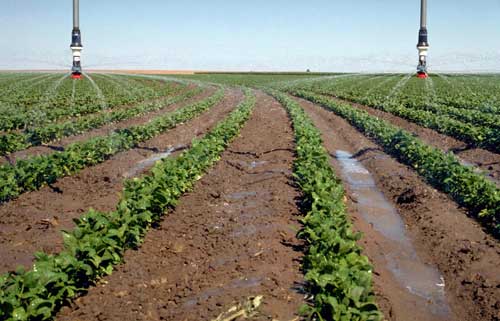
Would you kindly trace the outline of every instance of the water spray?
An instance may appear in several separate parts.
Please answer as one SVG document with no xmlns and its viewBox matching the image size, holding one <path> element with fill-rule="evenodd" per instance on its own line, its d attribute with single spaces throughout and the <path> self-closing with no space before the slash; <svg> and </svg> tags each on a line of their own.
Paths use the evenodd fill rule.
<svg viewBox="0 0 500 321">
<path fill-rule="evenodd" d="M 419 55 L 419 63 L 417 67 L 417 77 L 422 78 L 428 78 L 427 67 L 427 58 L 429 46 L 428 40 L 427 23 L 427 0 L 421 0 L 421 9 L 420 24 L 419 37 L 417 47 Z"/>
<path fill-rule="evenodd" d="M 70 47 L 72 51 L 73 61 L 72 70 L 71 68 L 72 74 L 72 79 L 82 79 L 81 56 L 81 52 L 83 48 L 81 40 L 81 34 L 79 26 L 79 0 L 73 0 L 73 23 L 72 38 L 72 42 Z"/>
</svg>

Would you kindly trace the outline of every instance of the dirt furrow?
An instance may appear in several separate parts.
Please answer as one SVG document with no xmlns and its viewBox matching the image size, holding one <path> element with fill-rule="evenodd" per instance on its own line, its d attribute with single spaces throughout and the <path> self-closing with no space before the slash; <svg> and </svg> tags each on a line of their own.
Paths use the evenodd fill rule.
<svg viewBox="0 0 500 321">
<path fill-rule="evenodd" d="M 206 98 L 215 92 L 215 88 L 209 87 L 200 94 L 183 101 L 166 107 L 161 110 L 149 113 L 116 123 L 111 123 L 106 125 L 86 132 L 79 135 L 65 137 L 58 141 L 45 145 L 31 147 L 27 149 L 13 153 L 7 156 L 0 156 L 0 164 L 8 162 L 13 163 L 18 159 L 26 159 L 26 158 L 38 155 L 45 155 L 64 150 L 65 147 L 73 143 L 84 141 L 94 137 L 106 135 L 117 129 L 127 128 L 133 126 L 144 124 L 157 117 L 165 113 L 173 111 L 183 106 Z"/>
<path fill-rule="evenodd" d="M 23 194 L 19 198 L 0 205 L 0 257 L 4 258 L 0 264 L 0 273 L 15 269 L 18 264 L 29 267 L 32 262 L 34 252 L 42 250 L 48 253 L 60 252 L 62 241 L 60 230 L 73 228 L 72 220 L 82 215 L 90 208 L 102 211 L 109 211 L 114 209 L 118 202 L 124 177 L 142 173 L 137 167 L 141 162 L 164 151 L 168 148 L 188 144 L 192 139 L 205 133 L 228 114 L 243 98 L 243 93 L 239 90 L 227 90 L 223 101 L 189 122 L 180 125 L 142 144 L 137 148 L 118 154 L 103 163 L 85 169 L 75 175 L 63 178 L 51 186 L 44 187 L 38 191 Z M 143 171 L 151 167 L 155 163 L 150 163 Z"/>
<path fill-rule="evenodd" d="M 424 262 L 436 266 L 444 276 L 446 297 L 452 311 L 452 319 L 463 321 L 489 320 L 498 321 L 500 316 L 500 274 L 495 272 L 500 264 L 500 246 L 498 242 L 483 231 L 480 225 L 472 219 L 444 194 L 437 191 L 421 180 L 416 173 L 384 153 L 380 147 L 369 140 L 344 120 L 333 113 L 304 100 L 297 99 L 311 117 L 318 128 L 322 131 L 326 149 L 333 155 L 340 149 L 354 155 L 373 176 L 376 186 L 399 212 L 405 225 L 407 235 L 412 241 L 418 255 Z M 347 203 L 356 228 L 365 234 L 361 242 L 365 253 L 374 264 L 374 283 L 379 303 L 387 319 L 397 321 L 420 320 L 433 320 L 419 313 L 419 309 L 425 304 L 420 297 L 413 295 L 398 282 L 388 267 L 387 248 L 392 245 L 373 226 L 365 221 L 359 211 L 357 195 L 350 189 L 345 177 L 343 177 L 348 197 Z M 332 156 L 332 164 L 341 177 L 341 167 L 339 161 Z"/>
<path fill-rule="evenodd" d="M 223 154 L 221 159 L 195 186 L 194 191 L 183 197 L 175 210 L 167 216 L 158 228 L 149 232 L 143 245 L 138 251 L 128 251 L 125 256 L 125 264 L 74 304 L 71 308 L 66 308 L 58 315 L 58 320 L 211 320 L 251 296 L 264 295 L 263 302 L 258 314 L 251 320 L 293 320 L 304 297 L 299 292 L 303 278 L 300 271 L 300 253 L 295 248 L 301 244 L 295 238 L 299 213 L 295 203 L 298 193 L 290 184 L 293 158 L 293 132 L 285 111 L 275 100 L 259 92 L 255 110 L 251 118 L 242 130 L 240 137 L 235 140 Z"/>
<path fill-rule="evenodd" d="M 447 152 L 452 152 L 462 160 L 470 164 L 475 166 L 486 173 L 489 178 L 500 185 L 500 155 L 484 149 L 470 147 L 465 143 L 452 137 L 441 134 L 431 129 L 423 127 L 395 115 L 370 107 L 338 98 L 332 97 L 332 98 L 344 103 L 348 103 L 357 108 L 365 111 L 372 115 L 390 122 L 395 125 L 409 131 L 418 137 L 427 144 Z"/>
</svg>

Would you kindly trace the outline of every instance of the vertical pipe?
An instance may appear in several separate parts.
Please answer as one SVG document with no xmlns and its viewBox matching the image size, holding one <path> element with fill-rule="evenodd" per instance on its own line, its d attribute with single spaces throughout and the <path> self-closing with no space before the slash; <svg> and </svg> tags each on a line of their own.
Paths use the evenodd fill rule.
<svg viewBox="0 0 500 321">
<path fill-rule="evenodd" d="M 421 20 L 420 25 L 421 29 L 426 29 L 427 25 L 427 0 L 421 0 Z"/>
<path fill-rule="evenodd" d="M 79 0 L 73 0 L 73 28 L 75 29 L 79 29 Z"/>
<path fill-rule="evenodd" d="M 81 64 L 81 55 L 82 47 L 81 38 L 81 34 L 79 26 L 79 0 L 73 0 L 73 20 L 72 41 L 71 46 L 73 56 L 72 77 L 75 79 L 80 79 L 82 71 Z"/>
<path fill-rule="evenodd" d="M 417 67 L 417 73 L 419 78 L 427 78 L 427 57 L 429 46 L 428 40 L 427 21 L 427 0 L 421 0 L 420 25 L 418 41 L 417 47 L 419 54 L 419 63 Z"/>
</svg>

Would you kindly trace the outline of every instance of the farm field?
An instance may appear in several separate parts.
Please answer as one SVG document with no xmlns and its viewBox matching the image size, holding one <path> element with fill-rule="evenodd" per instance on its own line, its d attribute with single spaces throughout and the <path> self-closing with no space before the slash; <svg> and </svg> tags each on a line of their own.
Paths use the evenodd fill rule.
<svg viewBox="0 0 500 321">
<path fill-rule="evenodd" d="M 500 321 L 500 75 L 431 74 L 426 80 L 407 74 L 326 74 L 304 73 L 260 74 L 210 73 L 186 75 L 91 73 L 76 81 L 61 73 L 18 73 L 0 72 L 0 302 L 0 320 L 277 320 L 452 321 Z"/>
</svg>

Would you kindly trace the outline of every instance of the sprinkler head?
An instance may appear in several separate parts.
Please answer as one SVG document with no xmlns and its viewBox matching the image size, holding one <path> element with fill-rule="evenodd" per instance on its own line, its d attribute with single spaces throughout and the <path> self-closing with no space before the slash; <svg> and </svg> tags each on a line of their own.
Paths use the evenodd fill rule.
<svg viewBox="0 0 500 321">
<path fill-rule="evenodd" d="M 417 46 L 417 48 L 419 52 L 419 62 L 417 68 L 417 77 L 420 78 L 426 78 L 428 77 L 427 68 L 427 58 L 428 46 Z"/>
</svg>

